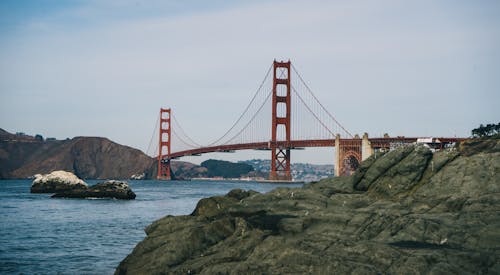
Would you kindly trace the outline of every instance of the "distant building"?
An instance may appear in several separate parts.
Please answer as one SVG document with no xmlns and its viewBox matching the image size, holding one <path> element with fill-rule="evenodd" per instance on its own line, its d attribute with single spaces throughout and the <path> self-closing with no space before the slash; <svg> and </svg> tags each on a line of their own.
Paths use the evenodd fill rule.
<svg viewBox="0 0 500 275">
<path fill-rule="evenodd" d="M 418 138 L 416 142 L 418 144 L 422 144 L 428 147 L 433 151 L 434 151 L 438 150 L 442 148 L 442 144 L 440 140 L 436 138 L 429 137 L 427 138 Z"/>
</svg>

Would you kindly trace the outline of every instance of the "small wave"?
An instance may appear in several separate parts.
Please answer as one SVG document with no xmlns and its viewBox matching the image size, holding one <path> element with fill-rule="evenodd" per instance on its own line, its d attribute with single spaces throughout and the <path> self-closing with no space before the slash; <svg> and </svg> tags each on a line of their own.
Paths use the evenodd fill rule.
<svg viewBox="0 0 500 275">
<path fill-rule="evenodd" d="M 103 198 L 89 197 L 85 197 L 86 200 L 110 200 L 115 198 Z"/>
</svg>

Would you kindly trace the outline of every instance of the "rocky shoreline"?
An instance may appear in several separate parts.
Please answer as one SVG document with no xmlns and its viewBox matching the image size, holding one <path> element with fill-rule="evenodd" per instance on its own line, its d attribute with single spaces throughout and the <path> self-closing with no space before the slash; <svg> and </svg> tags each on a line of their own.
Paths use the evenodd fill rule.
<svg viewBox="0 0 500 275">
<path fill-rule="evenodd" d="M 225 195 L 200 200 L 194 212 L 187 216 L 167 216 L 146 227 L 147 236 L 117 267 L 115 274 L 182 274 L 236 274 L 240 273 L 291 274 L 358 274 L 362 273 L 403 274 L 441 273 L 452 274 L 500 274 L 500 139 L 465 142 L 455 151 L 433 153 L 423 146 L 405 147 L 382 155 L 378 154 L 365 161 L 352 177 L 332 178 L 298 188 L 279 188 L 263 195 L 253 191 L 234 190 Z"/>
</svg>

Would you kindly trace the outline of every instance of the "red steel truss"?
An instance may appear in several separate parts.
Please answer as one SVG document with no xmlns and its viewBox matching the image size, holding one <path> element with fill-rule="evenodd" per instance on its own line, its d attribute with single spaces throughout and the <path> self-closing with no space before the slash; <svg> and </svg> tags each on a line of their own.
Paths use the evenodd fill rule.
<svg viewBox="0 0 500 275">
<path fill-rule="evenodd" d="M 170 154 L 170 158 L 176 158 L 214 152 L 225 152 L 239 150 L 257 149 L 258 150 L 272 150 L 272 148 L 290 148 L 288 149 L 311 147 L 335 147 L 335 139 L 319 139 L 317 140 L 295 140 L 287 141 L 265 142 L 261 142 L 237 144 L 224 145 L 198 148 L 189 150 L 174 152 Z M 369 138 L 373 148 L 389 148 L 392 143 L 412 143 L 417 141 L 417 137 L 397 137 L 393 138 Z M 348 144 L 355 147 L 355 143 L 361 145 L 361 139 L 340 139 L 340 145 Z M 463 140 L 463 138 L 436 138 L 443 142 L 447 143 L 452 142 L 457 142 Z"/>
<path fill-rule="evenodd" d="M 290 148 L 288 147 L 277 146 L 278 134 L 279 127 L 284 128 L 286 137 L 280 136 L 281 140 L 283 137 L 287 143 L 291 140 L 291 88 L 290 77 L 291 73 L 290 69 L 291 62 L 281 62 L 273 61 L 273 79 L 272 102 L 272 119 L 271 156 L 271 166 L 269 180 L 290 180 L 292 179 L 290 171 Z M 278 107 L 280 107 L 280 113 L 278 113 Z"/>
</svg>

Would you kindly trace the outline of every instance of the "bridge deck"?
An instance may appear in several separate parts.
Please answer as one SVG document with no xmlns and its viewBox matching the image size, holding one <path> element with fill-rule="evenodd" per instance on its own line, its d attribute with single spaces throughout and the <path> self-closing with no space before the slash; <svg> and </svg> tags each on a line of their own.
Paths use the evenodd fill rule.
<svg viewBox="0 0 500 275">
<path fill-rule="evenodd" d="M 259 149 L 268 150 L 274 145 L 278 148 L 293 148 L 316 147 L 335 147 L 335 139 L 317 139 L 315 140 L 293 140 L 288 142 L 286 141 L 278 141 L 274 143 L 270 142 L 261 142 L 237 144 L 212 146 L 198 148 L 182 151 L 174 152 L 170 154 L 170 158 L 177 158 L 185 156 L 189 156 L 215 152 L 225 152 L 238 150 Z M 414 137 L 390 137 L 386 138 L 369 138 L 372 148 L 389 148 L 392 143 L 411 143 L 416 142 L 418 138 Z M 340 139 L 340 144 L 361 144 L 362 139 Z M 458 138 L 435 138 L 444 143 L 456 142 L 463 139 Z"/>
</svg>

